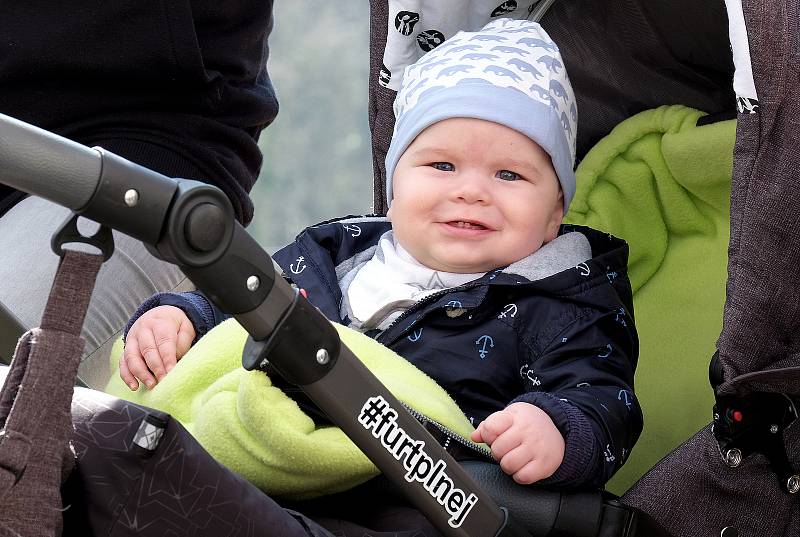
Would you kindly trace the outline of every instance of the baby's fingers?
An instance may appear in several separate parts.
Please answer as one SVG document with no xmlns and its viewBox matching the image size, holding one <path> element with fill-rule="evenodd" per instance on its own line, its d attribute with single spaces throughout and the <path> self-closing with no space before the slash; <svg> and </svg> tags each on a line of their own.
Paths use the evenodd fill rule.
<svg viewBox="0 0 800 537">
<path fill-rule="evenodd" d="M 154 342 L 157 352 L 158 360 L 152 364 L 148 361 L 151 370 L 159 381 L 174 367 L 177 362 L 177 343 L 178 335 L 173 326 L 167 323 L 159 323 L 154 326 L 152 332 Z"/>
<path fill-rule="evenodd" d="M 492 414 L 483 421 L 472 435 L 473 441 L 482 441 L 491 446 L 493 442 L 513 424 L 513 417 L 508 412 L 504 410 Z"/>
<path fill-rule="evenodd" d="M 126 358 L 124 354 L 120 359 L 119 366 L 119 373 L 121 378 L 125 383 L 132 391 L 136 391 L 139 385 L 133 374 L 130 371 L 128 367 Z"/>
<path fill-rule="evenodd" d="M 143 381 L 148 388 L 152 388 L 156 383 L 165 373 L 164 367 L 156 342 L 153 332 L 149 330 L 141 330 L 138 334 L 137 342 L 140 356 L 144 358 L 144 363 L 135 362 L 129 362 L 129 367 L 134 374 L 138 378 Z M 135 364 L 138 369 L 133 369 Z"/>
<path fill-rule="evenodd" d="M 507 472 L 513 477 L 514 481 L 522 485 L 526 485 L 534 483 L 551 476 L 555 471 L 545 466 L 542 461 L 534 459 L 529 461 L 520 468 L 513 472 Z"/>
<path fill-rule="evenodd" d="M 137 340 L 129 336 L 126 341 L 125 350 L 120 362 L 120 375 L 124 382 L 134 391 L 138 388 L 138 378 L 149 387 L 155 384 L 155 380 L 148 369 L 140 352 Z"/>
<path fill-rule="evenodd" d="M 555 454 L 549 451 L 536 452 L 526 445 L 521 445 L 507 452 L 500 460 L 501 469 L 506 473 L 512 476 L 517 483 L 525 485 L 533 483 L 549 477 L 554 474 L 560 465 L 561 459 L 555 456 Z"/>
<path fill-rule="evenodd" d="M 177 360 L 181 359 L 191 347 L 196 334 L 191 322 L 187 321 L 182 323 L 177 334 Z"/>
</svg>

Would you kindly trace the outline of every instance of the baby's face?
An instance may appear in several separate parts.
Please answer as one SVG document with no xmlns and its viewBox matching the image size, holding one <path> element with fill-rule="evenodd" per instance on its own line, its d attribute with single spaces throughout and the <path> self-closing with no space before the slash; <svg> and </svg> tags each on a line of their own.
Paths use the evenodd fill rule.
<svg viewBox="0 0 800 537">
<path fill-rule="evenodd" d="M 393 199 L 388 213 L 397 240 L 418 261 L 435 270 L 457 273 L 485 272 L 508 265 L 529 255 L 556 236 L 563 217 L 563 200 L 558 180 L 548 155 L 539 145 L 521 133 L 497 123 L 469 118 L 452 118 L 437 123 L 424 130 L 412 143 L 398 161 L 393 178 Z"/>
</svg>

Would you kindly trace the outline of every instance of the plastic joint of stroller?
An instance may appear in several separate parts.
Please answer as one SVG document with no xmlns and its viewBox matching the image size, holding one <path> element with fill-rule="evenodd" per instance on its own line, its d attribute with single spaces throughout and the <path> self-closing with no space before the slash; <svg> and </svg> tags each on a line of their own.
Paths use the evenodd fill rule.
<svg viewBox="0 0 800 537">
<path fill-rule="evenodd" d="M 51 241 L 51 247 L 54 253 L 60 257 L 64 257 L 64 245 L 71 243 L 81 243 L 90 245 L 99 249 L 103 256 L 103 261 L 107 261 L 113 254 L 114 250 L 114 242 L 111 229 L 105 225 L 101 225 L 97 231 L 91 236 L 86 236 L 81 233 L 77 227 L 77 223 L 80 216 L 74 213 L 68 217 L 57 231 L 53 235 Z"/>
<path fill-rule="evenodd" d="M 277 371 L 285 380 L 294 385 L 307 385 L 320 379 L 333 367 L 339 356 L 341 344 L 338 334 L 323 315 L 294 288 L 294 299 L 274 328 L 272 333 L 268 338 L 259 341 L 250 336 L 247 339 L 242 357 L 242 366 L 248 370 L 258 369 L 263 372 Z M 270 357 L 283 354 L 284 358 L 271 362 Z M 303 359 L 305 357 L 314 357 L 314 359 Z M 301 359 L 292 359 L 299 356 Z"/>
<path fill-rule="evenodd" d="M 798 401 L 784 393 L 753 392 L 742 395 L 723 395 L 718 393 L 717 389 L 723 379 L 717 352 L 712 358 L 710 370 L 711 384 L 715 391 L 715 404 L 713 410 L 713 432 L 725 463 L 732 468 L 738 467 L 747 457 L 755 453 L 761 453 L 766 457 L 777 477 L 782 490 L 789 494 L 797 494 L 800 490 L 800 469 L 793 469 L 789 461 L 783 438 L 783 431 L 798 418 Z"/>
</svg>

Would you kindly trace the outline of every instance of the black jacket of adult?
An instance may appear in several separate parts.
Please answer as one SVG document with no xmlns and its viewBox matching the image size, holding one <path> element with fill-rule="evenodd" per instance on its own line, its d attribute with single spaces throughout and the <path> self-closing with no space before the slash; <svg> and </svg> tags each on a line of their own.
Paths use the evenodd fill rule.
<svg viewBox="0 0 800 537">
<path fill-rule="evenodd" d="M 272 0 L 233 0 L 87 0 L 79 3 L 50 0 L 32 0 L 24 2 L 0 2 L 0 111 L 89 146 L 98 145 L 169 176 L 201 180 L 219 186 L 232 201 L 238 219 L 246 225 L 252 218 L 253 206 L 248 194 L 260 170 L 261 156 L 256 143 L 260 130 L 274 119 L 278 105 L 265 67 L 268 52 L 267 38 L 272 26 Z M 21 194 L 4 187 L 0 192 L 0 215 L 21 198 Z"/>
<path fill-rule="evenodd" d="M 535 404 L 547 412 L 566 439 L 566 452 L 562 466 L 545 483 L 562 488 L 602 486 L 627 458 L 642 429 L 642 413 L 633 392 L 633 378 L 638 355 L 638 339 L 634 325 L 630 283 L 626 272 L 628 245 L 613 236 L 580 226 L 562 226 L 561 235 L 575 230 L 587 237 L 593 257 L 572 267 L 543 277 L 526 276 L 514 266 L 491 272 L 476 280 L 432 294 L 413 306 L 382 333 L 368 333 L 419 368 L 445 388 L 475 425 L 491 414 L 518 400 Z M 351 322 L 341 314 L 342 294 L 339 284 L 342 275 L 371 257 L 381 236 L 391 228 L 386 218 L 346 218 L 306 228 L 294 241 L 273 256 L 287 279 L 306 291 L 308 299 L 330 319 L 345 325 Z M 142 305 L 128 324 L 128 329 L 142 313 L 157 305 L 173 305 L 186 311 L 199 337 L 227 317 L 198 293 L 164 294 L 156 295 Z"/>
</svg>

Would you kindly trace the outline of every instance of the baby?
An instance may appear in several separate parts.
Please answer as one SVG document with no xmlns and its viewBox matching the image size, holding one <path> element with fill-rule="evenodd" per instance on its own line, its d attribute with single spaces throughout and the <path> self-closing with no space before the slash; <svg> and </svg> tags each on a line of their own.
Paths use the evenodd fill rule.
<svg viewBox="0 0 800 537">
<path fill-rule="evenodd" d="M 407 68 L 395 102 L 396 126 L 386 160 L 388 216 L 338 219 L 308 228 L 273 257 L 285 273 L 329 319 L 366 333 L 404 357 L 443 386 L 477 427 L 471 439 L 488 444 L 503 470 L 521 484 L 540 482 L 558 488 L 601 487 L 621 465 L 641 432 L 642 415 L 632 389 L 639 345 L 632 317 L 631 289 L 626 275 L 627 247 L 623 241 L 589 228 L 561 224 L 575 190 L 574 162 L 577 113 L 574 96 L 557 47 L 537 23 L 500 18 L 476 32 L 460 32 Z M 200 293 L 158 294 L 142 305 L 130 323 L 119 375 L 135 391 L 139 381 L 152 388 L 176 363 L 196 339 L 227 317 Z"/>
</svg>

